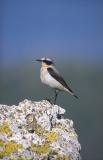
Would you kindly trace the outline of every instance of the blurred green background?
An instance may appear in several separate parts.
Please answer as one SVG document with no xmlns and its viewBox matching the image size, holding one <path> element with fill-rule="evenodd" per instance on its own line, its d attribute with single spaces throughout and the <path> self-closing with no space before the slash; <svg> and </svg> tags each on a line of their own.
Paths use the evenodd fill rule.
<svg viewBox="0 0 103 160">
<path fill-rule="evenodd" d="M 52 97 L 54 95 L 51 88 L 41 84 L 39 76 L 40 64 L 35 61 L 36 58 L 47 57 L 53 58 L 58 69 L 67 82 L 79 97 L 79 101 L 66 93 L 60 93 L 57 102 L 57 104 L 66 109 L 66 113 L 65 117 L 73 120 L 75 129 L 78 134 L 82 149 L 81 153 L 83 160 L 103 160 L 102 146 L 103 140 L 103 124 L 102 126 L 103 118 L 103 1 L 85 1 L 81 0 L 77 1 L 64 1 L 60 0 L 54 1 L 49 1 L 19 0 L 0 0 L 0 20 L 1 24 L 0 33 L 0 104 L 6 104 L 8 105 L 17 104 L 26 98 L 31 100 L 38 101 L 48 97 Z"/>
<path fill-rule="evenodd" d="M 88 159 L 89 160 L 93 159 L 94 160 L 101 160 L 103 159 L 102 148 L 103 128 L 102 124 L 103 120 L 103 83 L 103 66 L 92 65 L 88 65 L 80 63 L 74 63 L 72 60 L 71 62 L 63 61 L 59 59 L 57 59 L 57 65 L 62 74 L 65 78 L 66 81 L 70 83 L 72 87 L 75 91 L 79 97 L 79 100 L 77 100 L 73 97 L 65 93 L 60 93 L 59 98 L 58 96 L 57 104 L 66 109 L 66 117 L 72 119 L 74 122 L 75 129 L 79 136 L 79 140 L 82 146 L 82 156 L 84 160 Z M 37 62 L 29 61 L 25 62 L 27 63 L 23 63 L 15 65 L 11 67 L 0 70 L 1 75 L 0 92 L 0 103 L 10 105 L 14 104 L 18 104 L 18 103 L 26 98 L 31 100 L 38 101 L 43 99 L 46 97 L 52 97 L 53 95 L 53 91 L 49 88 L 41 84 L 39 77 L 39 63 L 37 66 Z"/>
</svg>

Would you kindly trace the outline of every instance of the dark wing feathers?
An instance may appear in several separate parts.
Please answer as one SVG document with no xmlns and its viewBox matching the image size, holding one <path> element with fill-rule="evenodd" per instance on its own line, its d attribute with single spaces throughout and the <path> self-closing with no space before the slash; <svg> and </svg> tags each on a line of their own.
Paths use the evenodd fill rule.
<svg viewBox="0 0 103 160">
<path fill-rule="evenodd" d="M 68 86 L 62 77 L 57 73 L 55 73 L 53 69 L 49 67 L 50 68 L 47 68 L 48 71 L 51 76 L 53 77 L 66 88 L 72 93 L 74 92 L 70 89 L 72 88 L 70 88 Z"/>
</svg>

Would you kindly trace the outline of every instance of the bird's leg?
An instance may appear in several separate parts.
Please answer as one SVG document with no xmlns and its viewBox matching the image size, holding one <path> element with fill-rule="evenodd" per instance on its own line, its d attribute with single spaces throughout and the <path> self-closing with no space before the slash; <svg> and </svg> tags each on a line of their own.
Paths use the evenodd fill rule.
<svg viewBox="0 0 103 160">
<path fill-rule="evenodd" d="M 57 96 L 58 96 L 58 92 L 55 88 L 55 95 L 54 100 L 54 104 L 56 104 Z"/>
<path fill-rule="evenodd" d="M 51 103 L 52 103 L 52 98 L 47 98 L 46 96 L 45 100 L 46 100 Z"/>
</svg>

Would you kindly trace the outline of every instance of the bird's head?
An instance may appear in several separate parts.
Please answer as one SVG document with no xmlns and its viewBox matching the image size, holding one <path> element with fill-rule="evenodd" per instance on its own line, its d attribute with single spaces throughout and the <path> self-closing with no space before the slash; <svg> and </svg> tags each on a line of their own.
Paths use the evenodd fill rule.
<svg viewBox="0 0 103 160">
<path fill-rule="evenodd" d="M 43 58 L 35 60 L 42 63 L 42 65 L 44 65 L 49 66 L 53 64 L 53 60 L 49 58 Z"/>
</svg>

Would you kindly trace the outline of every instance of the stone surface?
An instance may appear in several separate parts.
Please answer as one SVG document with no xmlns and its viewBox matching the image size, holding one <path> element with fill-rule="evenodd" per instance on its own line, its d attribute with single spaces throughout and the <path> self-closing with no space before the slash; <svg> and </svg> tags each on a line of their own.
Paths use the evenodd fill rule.
<svg viewBox="0 0 103 160">
<path fill-rule="evenodd" d="M 47 100 L 43 100 L 39 102 L 31 101 L 26 99 L 22 102 L 20 102 L 18 106 L 14 105 L 10 106 L 4 105 L 0 105 L 0 160 L 33 160 L 76 160 L 80 159 L 80 154 L 81 146 L 79 142 L 78 141 L 78 137 L 73 126 L 73 121 L 68 119 L 63 119 L 63 114 L 65 113 L 65 109 L 62 108 L 56 105 L 51 104 Z"/>
</svg>

